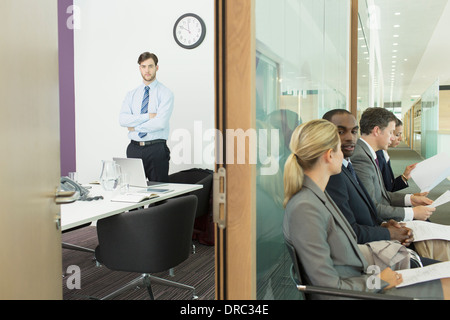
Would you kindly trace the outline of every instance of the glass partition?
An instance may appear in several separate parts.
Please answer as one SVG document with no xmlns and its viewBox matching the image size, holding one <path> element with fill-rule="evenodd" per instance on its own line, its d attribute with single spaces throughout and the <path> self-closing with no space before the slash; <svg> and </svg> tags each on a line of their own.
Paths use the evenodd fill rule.
<svg viewBox="0 0 450 320">
<path fill-rule="evenodd" d="M 383 107 L 383 95 L 384 87 L 382 79 L 383 75 L 381 70 L 380 59 L 380 51 L 379 32 L 380 28 L 379 19 L 380 12 L 378 7 L 373 5 L 368 5 L 367 1 L 359 1 L 358 12 L 358 78 L 357 82 L 358 100 L 357 110 L 360 115 L 366 108 L 373 107 Z"/>
<path fill-rule="evenodd" d="M 421 129 L 421 141 L 422 139 L 421 148 L 421 155 L 426 159 L 431 157 L 437 154 L 438 148 L 439 115 L 439 82 L 438 80 L 432 85 L 423 93 L 422 98 L 422 106 Z"/>
<path fill-rule="evenodd" d="M 291 133 L 300 123 L 319 118 L 327 111 L 336 108 L 348 109 L 349 93 L 349 35 L 350 3 L 346 1 L 316 0 L 286 0 L 282 1 L 264 0 L 255 0 L 256 40 L 256 124 L 261 141 L 267 141 L 258 149 L 260 161 L 257 165 L 256 198 L 257 210 L 257 299 L 297 299 L 299 295 L 292 283 L 289 273 L 291 262 L 285 247 L 282 226 L 284 210 L 282 205 L 284 193 L 283 186 L 283 176 L 284 164 L 290 153 L 289 146 Z M 278 170 L 265 170 L 271 161 L 277 161 Z"/>
</svg>

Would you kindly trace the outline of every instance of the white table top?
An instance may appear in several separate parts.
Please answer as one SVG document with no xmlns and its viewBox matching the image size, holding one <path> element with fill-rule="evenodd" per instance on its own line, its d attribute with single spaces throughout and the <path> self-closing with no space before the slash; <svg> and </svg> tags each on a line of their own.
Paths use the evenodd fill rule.
<svg viewBox="0 0 450 320">
<path fill-rule="evenodd" d="M 196 190 L 200 189 L 204 186 L 193 184 L 175 184 L 169 183 L 159 186 L 151 186 L 148 188 L 156 188 L 167 189 L 172 190 L 164 193 L 152 192 L 150 193 L 158 193 L 159 197 L 154 198 L 137 203 L 119 202 L 111 201 L 111 198 L 115 195 L 119 193 L 119 191 L 106 191 L 99 185 L 91 185 L 93 189 L 90 189 L 89 197 L 97 196 L 101 195 L 105 198 L 101 200 L 83 201 L 77 201 L 73 203 L 61 205 L 61 227 L 62 231 L 91 222 L 133 209 L 144 206 Z M 140 191 L 144 190 L 141 188 L 134 188 L 130 187 L 130 192 Z"/>
</svg>

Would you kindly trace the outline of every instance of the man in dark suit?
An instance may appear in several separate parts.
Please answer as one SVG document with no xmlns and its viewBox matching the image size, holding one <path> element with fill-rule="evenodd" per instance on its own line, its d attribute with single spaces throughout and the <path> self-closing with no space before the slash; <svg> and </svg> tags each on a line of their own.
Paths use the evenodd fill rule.
<svg viewBox="0 0 450 320">
<path fill-rule="evenodd" d="M 394 220 L 390 220 L 386 222 L 379 218 L 374 204 L 363 185 L 356 175 L 351 173 L 351 166 L 350 157 L 353 153 L 358 136 L 358 125 L 355 117 L 349 111 L 342 109 L 335 109 L 326 113 L 323 118 L 333 123 L 337 126 L 341 140 L 341 148 L 344 155 L 344 159 L 341 173 L 330 177 L 326 190 L 343 213 L 356 233 L 358 243 L 362 244 L 368 242 L 382 240 L 396 240 L 408 246 L 413 239 L 411 230 Z"/>
<path fill-rule="evenodd" d="M 389 154 L 385 149 L 376 151 L 376 155 L 379 163 L 379 167 L 382 175 L 386 190 L 393 192 L 398 191 L 404 189 L 408 187 L 408 181 L 410 177 L 412 171 L 415 167 L 417 163 L 407 166 L 403 174 L 395 178 L 391 165 Z M 396 126 L 394 132 L 394 139 L 391 143 L 389 147 L 393 148 L 397 147 L 402 139 L 403 124 L 400 119 L 396 119 Z"/>
</svg>

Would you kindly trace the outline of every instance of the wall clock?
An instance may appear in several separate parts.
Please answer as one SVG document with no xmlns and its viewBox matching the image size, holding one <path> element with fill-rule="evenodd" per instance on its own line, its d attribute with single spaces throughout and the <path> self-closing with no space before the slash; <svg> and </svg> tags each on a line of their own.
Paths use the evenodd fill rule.
<svg viewBox="0 0 450 320">
<path fill-rule="evenodd" d="M 175 40 L 177 44 L 186 49 L 192 49 L 198 47 L 203 41 L 205 37 L 206 33 L 206 26 L 203 20 L 197 15 L 192 13 L 188 13 L 183 15 L 178 18 L 174 25 L 173 31 L 173 35 Z"/>
</svg>

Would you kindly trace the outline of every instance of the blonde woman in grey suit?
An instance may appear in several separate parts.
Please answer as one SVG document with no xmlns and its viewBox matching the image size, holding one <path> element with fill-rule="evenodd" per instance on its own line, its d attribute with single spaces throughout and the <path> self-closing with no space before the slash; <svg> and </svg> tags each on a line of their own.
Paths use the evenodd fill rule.
<svg viewBox="0 0 450 320">
<path fill-rule="evenodd" d="M 325 190 L 330 176 L 339 173 L 341 169 L 343 156 L 340 146 L 340 139 L 335 125 L 326 120 L 313 120 L 298 127 L 293 133 L 290 144 L 291 154 L 285 163 L 284 182 L 285 198 L 284 202 L 285 212 L 283 227 L 285 239 L 294 246 L 306 273 L 312 285 L 335 288 L 384 293 L 409 297 L 433 299 L 450 298 L 450 279 L 441 279 L 398 289 L 394 287 L 403 281 L 400 274 L 388 268 L 381 271 L 378 289 L 371 289 L 372 274 L 366 274 L 368 264 L 358 246 L 355 233 L 343 215 Z M 323 295 L 319 298 L 328 298 Z"/>
</svg>

